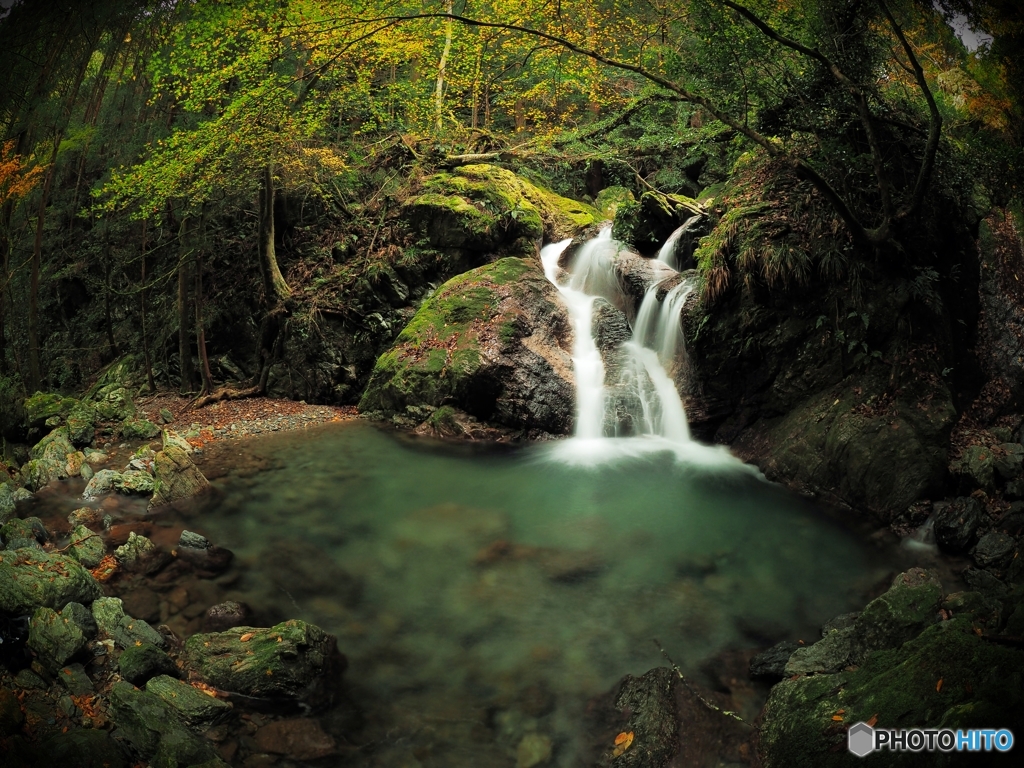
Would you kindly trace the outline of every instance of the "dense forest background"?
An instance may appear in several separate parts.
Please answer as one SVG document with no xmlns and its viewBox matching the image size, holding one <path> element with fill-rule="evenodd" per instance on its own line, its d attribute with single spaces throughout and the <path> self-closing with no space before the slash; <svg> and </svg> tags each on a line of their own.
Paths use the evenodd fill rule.
<svg viewBox="0 0 1024 768">
<path fill-rule="evenodd" d="M 391 343 L 424 295 L 463 267 L 431 248 L 402 208 L 425 174 L 480 160 L 503 165 L 568 197 L 593 202 L 607 186 L 711 199 L 738 173 L 751 182 L 712 212 L 722 221 L 697 254 L 707 300 L 744 280 L 769 292 L 811 287 L 844 295 L 844 309 L 855 307 L 859 282 L 881 269 L 899 277 L 922 303 L 958 291 L 957 266 L 923 233 L 953 213 L 974 226 L 993 204 L 1019 211 L 1024 129 L 1024 15 L 1015 0 L 756 0 L 742 5 L 726 0 L 236 0 L 25 0 L 0 19 L 0 255 L 0 401 L 42 389 L 76 390 L 113 361 L 129 354 L 144 387 L 208 393 L 221 386 L 340 403 L 356 402 L 376 357 Z M 981 46 L 965 49 L 949 21 L 983 32 Z"/>
</svg>

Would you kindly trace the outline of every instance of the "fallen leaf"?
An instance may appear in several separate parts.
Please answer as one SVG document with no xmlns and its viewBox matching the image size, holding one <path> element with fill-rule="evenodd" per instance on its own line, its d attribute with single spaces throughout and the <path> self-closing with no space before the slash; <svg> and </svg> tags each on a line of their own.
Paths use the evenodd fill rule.
<svg viewBox="0 0 1024 768">
<path fill-rule="evenodd" d="M 943 679 L 941 678 L 937 681 L 936 688 L 936 692 L 940 692 L 942 688 L 943 683 Z"/>
<path fill-rule="evenodd" d="M 251 632 L 243 634 L 240 638 L 240 642 L 248 642 L 254 635 L 255 634 Z"/>
<path fill-rule="evenodd" d="M 832 718 L 833 721 L 836 721 L 841 722 L 844 718 L 840 715 L 834 715 Z"/>
<path fill-rule="evenodd" d="M 612 758 L 617 757 L 623 754 L 630 746 L 634 739 L 634 732 L 620 732 L 615 738 L 614 742 L 615 746 L 612 752 Z"/>
<path fill-rule="evenodd" d="M 872 727 L 877 723 L 878 719 L 878 718 L 877 714 L 875 714 L 867 721 L 867 725 L 871 726 Z"/>
</svg>

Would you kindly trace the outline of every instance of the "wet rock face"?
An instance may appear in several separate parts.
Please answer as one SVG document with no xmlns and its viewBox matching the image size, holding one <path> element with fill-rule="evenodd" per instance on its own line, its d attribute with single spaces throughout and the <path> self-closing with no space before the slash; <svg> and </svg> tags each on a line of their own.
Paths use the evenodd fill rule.
<svg viewBox="0 0 1024 768">
<path fill-rule="evenodd" d="M 394 347 L 379 358 L 359 407 L 362 412 L 413 426 L 421 423 L 442 406 L 454 407 L 484 422 L 516 429 L 565 434 L 570 431 L 574 406 L 574 390 L 571 355 L 572 341 L 567 312 L 537 262 L 509 257 L 451 279 L 422 305 L 414 318 L 399 336 Z"/>
<path fill-rule="evenodd" d="M 313 707 L 325 706 L 332 701 L 346 663 L 345 659 L 338 651 L 335 638 L 318 627 L 299 620 L 291 620 L 270 628 L 237 627 L 223 632 L 192 635 L 186 643 L 183 655 L 187 665 L 202 681 L 219 689 L 284 705 L 303 703 Z"/>
</svg>

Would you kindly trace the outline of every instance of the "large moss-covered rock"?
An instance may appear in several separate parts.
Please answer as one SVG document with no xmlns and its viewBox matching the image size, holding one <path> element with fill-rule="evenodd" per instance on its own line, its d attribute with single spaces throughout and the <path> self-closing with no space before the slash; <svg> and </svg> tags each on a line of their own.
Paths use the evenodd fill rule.
<svg viewBox="0 0 1024 768">
<path fill-rule="evenodd" d="M 190 672 L 209 685 L 242 695 L 292 703 L 303 702 L 313 706 L 330 703 L 346 662 L 338 651 L 335 637 L 316 626 L 299 620 L 291 620 L 269 628 L 238 627 L 221 632 L 194 635 L 186 642 L 183 657 Z"/>
<path fill-rule="evenodd" d="M 946 477 L 948 440 L 956 415 L 950 391 L 939 379 L 922 379 L 907 383 L 899 399 L 880 410 L 868 404 L 883 387 L 872 375 L 851 376 L 837 387 L 816 393 L 779 418 L 762 418 L 741 437 L 734 448 L 741 456 L 755 460 L 770 479 L 782 479 L 814 495 L 823 494 L 889 517 L 901 512 L 918 499 L 942 491 Z"/>
<path fill-rule="evenodd" d="M 616 208 L 613 230 L 613 237 L 647 254 L 657 252 L 674 230 L 696 215 L 703 215 L 703 209 L 696 201 L 681 195 L 668 195 L 653 191 L 646 191 L 637 203 L 623 201 Z"/>
<path fill-rule="evenodd" d="M 896 577 L 888 591 L 874 600 L 851 622 L 841 622 L 841 626 L 829 629 L 817 643 L 795 650 L 784 668 L 787 675 L 840 671 L 849 665 L 858 664 L 871 652 L 898 647 L 938 620 L 938 612 L 942 597 L 941 583 L 934 574 L 919 568 L 914 568 Z"/>
<path fill-rule="evenodd" d="M 571 354 L 571 330 L 566 311 L 536 262 L 515 258 L 506 258 L 451 279 L 426 301 L 398 338 L 394 347 L 379 358 L 359 406 L 361 411 L 405 423 L 419 424 L 440 406 L 453 406 L 481 420 L 519 429 L 538 429 L 563 435 L 571 429 L 574 394 Z"/>
<path fill-rule="evenodd" d="M 135 415 L 136 409 L 131 394 L 123 384 L 115 382 L 103 386 L 94 392 L 90 393 L 90 399 L 93 404 L 97 418 L 104 421 L 123 421 Z"/>
<path fill-rule="evenodd" d="M 789 678 L 773 687 L 764 711 L 760 737 L 761 756 L 766 768 L 823 768 L 862 765 L 862 761 L 846 750 L 846 728 L 856 722 L 873 720 L 880 727 L 907 728 L 1009 728 L 1018 734 L 1024 725 L 1024 652 L 979 638 L 968 619 L 955 619 L 931 626 L 899 648 L 870 654 L 859 667 L 840 673 Z M 885 766 L 930 766 L 959 764 L 953 754 L 890 752 L 885 756 Z"/>
<path fill-rule="evenodd" d="M 69 438 L 73 445 L 80 447 L 91 443 L 95 435 L 95 426 L 96 414 L 94 406 L 87 402 L 79 402 L 69 413 L 66 420 Z"/>
<path fill-rule="evenodd" d="M 100 585 L 85 568 L 69 556 L 32 549 L 19 549 L 0 553 L 0 610 L 15 614 L 29 613 L 42 606 L 58 609 L 72 601 L 88 604 L 101 595 Z"/>
<path fill-rule="evenodd" d="M 76 399 L 64 396 L 57 393 L 37 392 L 24 400 L 23 407 L 27 424 L 31 428 L 41 428 L 50 419 L 54 417 L 61 419 L 67 416 L 78 403 Z"/>
<path fill-rule="evenodd" d="M 213 744 L 190 730 L 182 721 L 177 711 L 154 693 L 137 689 L 127 682 L 119 681 L 112 686 L 109 695 L 110 708 L 120 734 L 154 768 L 173 768 L 203 764 L 216 758 Z"/>
<path fill-rule="evenodd" d="M 103 539 L 99 534 L 95 533 L 83 525 L 78 525 L 72 532 L 67 548 L 68 555 L 76 560 L 84 566 L 91 569 L 99 565 L 105 554 L 106 549 Z"/>
<path fill-rule="evenodd" d="M 535 243 L 546 237 L 550 240 L 571 236 L 598 219 L 600 215 L 588 206 L 562 197 L 529 182 L 502 168 L 483 164 L 463 166 L 450 173 L 438 173 L 423 179 L 421 192 L 405 204 L 406 213 L 413 226 L 423 233 L 435 247 L 466 249 L 483 252 L 526 256 L 535 253 Z"/>
<path fill-rule="evenodd" d="M 154 460 L 154 491 L 151 508 L 199 495 L 209 487 L 209 482 L 182 448 L 174 445 L 168 445 L 157 453 Z"/>
<path fill-rule="evenodd" d="M 220 699 L 213 697 L 182 681 L 167 675 L 160 675 L 149 680 L 145 687 L 146 691 L 155 695 L 171 707 L 182 722 L 191 728 L 196 729 L 210 726 L 227 715 L 232 709 L 231 705 Z"/>
<path fill-rule="evenodd" d="M 32 498 L 32 494 L 23 488 L 18 487 L 13 481 L 5 481 L 0 484 L 0 526 L 16 514 L 16 506 L 18 502 L 27 500 Z"/>
<path fill-rule="evenodd" d="M 135 417 L 131 417 L 123 421 L 121 425 L 121 432 L 122 438 L 126 440 L 145 439 L 154 438 L 160 434 L 160 428 L 149 420 Z"/>
<path fill-rule="evenodd" d="M 76 654 L 83 648 L 87 640 L 82 630 L 70 616 L 58 613 L 51 608 L 41 607 L 35 611 L 30 622 L 27 645 L 34 653 L 40 664 L 52 673 L 57 672 Z"/>
<path fill-rule="evenodd" d="M 60 427 L 52 431 L 32 448 L 30 452 L 31 459 L 21 468 L 21 478 L 26 487 L 32 490 L 38 490 L 54 480 L 64 479 L 79 473 L 83 459 L 71 443 L 67 427 Z"/>
</svg>

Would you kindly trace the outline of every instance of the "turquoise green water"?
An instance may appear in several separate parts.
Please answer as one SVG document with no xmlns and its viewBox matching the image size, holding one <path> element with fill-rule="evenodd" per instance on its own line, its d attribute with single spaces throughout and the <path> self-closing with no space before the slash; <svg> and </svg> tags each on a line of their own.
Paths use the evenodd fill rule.
<svg viewBox="0 0 1024 768">
<path fill-rule="evenodd" d="M 637 674 L 664 663 L 651 638 L 657 638 L 685 671 L 692 672 L 722 649 L 764 646 L 783 638 L 810 637 L 823 620 L 858 606 L 881 573 L 857 539 L 805 505 L 736 465 L 693 467 L 664 452 L 581 468 L 550 460 L 550 448 L 481 452 L 404 438 L 360 422 L 248 441 L 210 453 L 204 465 L 229 468 L 215 483 L 219 499 L 187 525 L 232 550 L 247 568 L 228 597 L 251 603 L 267 621 L 298 616 L 335 632 L 350 663 L 347 674 L 351 695 L 365 715 L 348 760 L 355 765 L 516 765 L 516 748 L 526 734 L 541 734 L 553 744 L 551 764 L 574 765 L 585 704 L 628 673 Z"/>
</svg>

